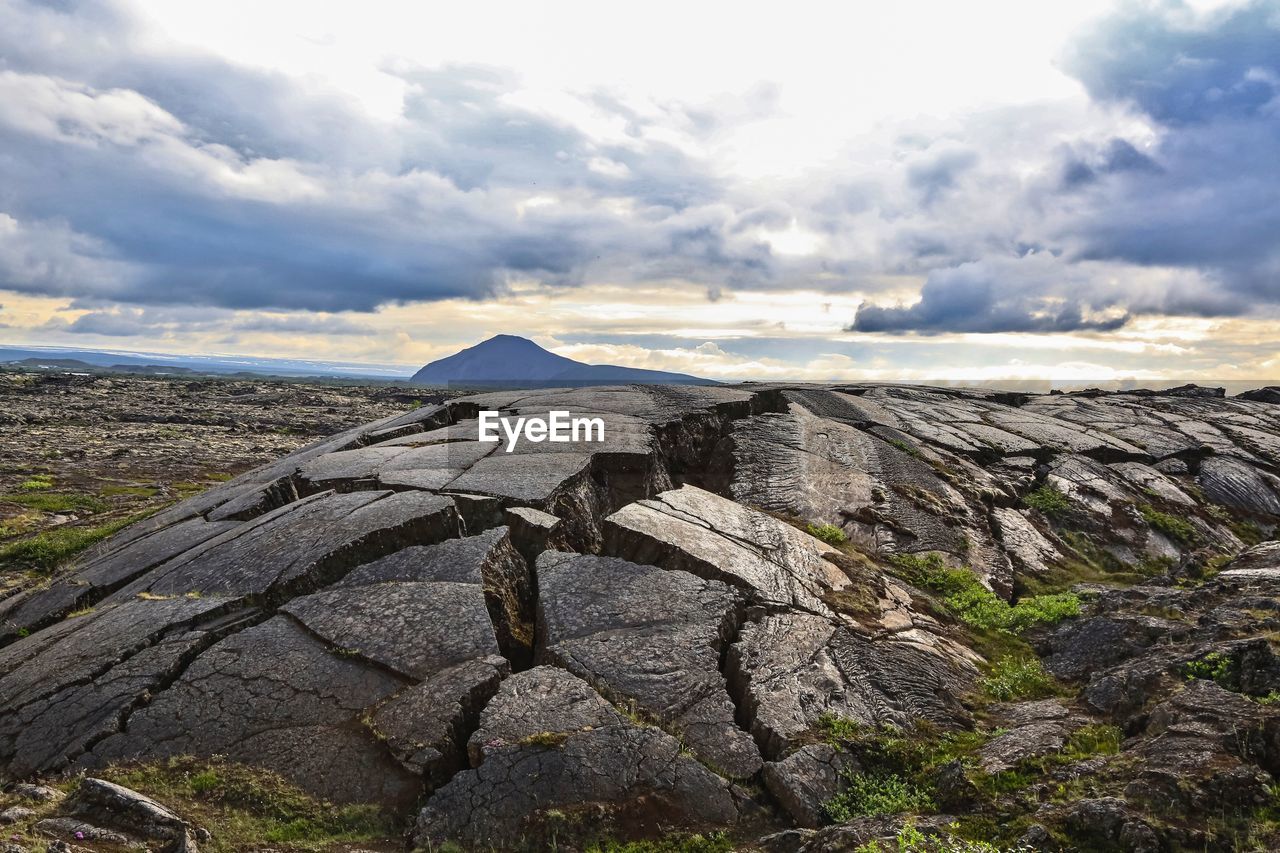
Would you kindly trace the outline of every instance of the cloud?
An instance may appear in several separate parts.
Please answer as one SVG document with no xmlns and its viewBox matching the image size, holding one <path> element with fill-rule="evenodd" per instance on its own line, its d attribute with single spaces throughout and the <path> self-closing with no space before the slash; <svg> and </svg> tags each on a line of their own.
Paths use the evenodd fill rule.
<svg viewBox="0 0 1280 853">
<path fill-rule="evenodd" d="M 1166 127 L 1182 127 L 1224 121 L 1263 119 L 1275 120 L 1276 97 L 1280 90 L 1280 55 L 1276 51 L 1280 27 L 1280 11 L 1272 0 L 1257 0 L 1198 15 L 1187 3 L 1174 0 L 1156 6 L 1131 4 L 1117 14 L 1101 21 L 1073 45 L 1066 60 L 1066 69 L 1079 79 L 1095 100 L 1128 102 Z"/>
<path fill-rule="evenodd" d="M 1051 224 L 1057 234 L 1075 240 L 1078 258 L 1119 261 L 1144 266 L 1174 266 L 1212 273 L 1236 304 L 1280 303 L 1280 174 L 1273 165 L 1280 160 L 1280 6 L 1274 2 L 1251 2 L 1200 16 L 1178 2 L 1155 7 L 1132 6 L 1099 24 L 1076 44 L 1065 65 L 1097 100 L 1134 109 L 1155 124 L 1157 141 L 1149 152 L 1114 145 L 1101 167 L 1068 166 L 1066 185 L 1094 183 L 1080 206 L 1074 201 Z M 1184 310 L 1176 299 L 1163 306 L 1168 311 Z M 1197 314 L 1196 305 L 1187 303 L 1185 310 Z M 1106 171 L 1108 179 L 1093 181 Z"/>
<path fill-rule="evenodd" d="M 943 332 L 979 333 L 1113 331 L 1129 322 L 1129 314 L 1105 310 L 1112 306 L 1091 306 L 1069 295 L 1071 279 L 1080 277 L 1065 268 L 1055 259 L 1046 255 L 1033 255 L 1014 261 L 979 261 L 931 273 L 922 289 L 919 301 L 911 305 L 890 307 L 864 304 L 857 312 L 849 330 L 861 332 L 894 332 L 915 331 L 927 334 Z"/>
<path fill-rule="evenodd" d="M 321 82 L 246 66 L 166 41 L 115 2 L 0 0 L 0 188 L 0 290 L 76 300 L 84 313 L 61 320 L 65 333 L 144 337 L 202 330 L 201 318 L 164 313 L 187 305 L 215 314 L 219 334 L 359 337 L 370 328 L 349 313 L 466 299 L 489 305 L 528 286 L 564 292 L 599 284 L 677 288 L 724 305 L 741 292 L 838 295 L 840 316 L 807 322 L 807 334 L 836 333 L 862 299 L 849 328 L 859 333 L 1115 334 L 1145 316 L 1216 317 L 1262 315 L 1280 305 L 1280 99 L 1280 6 L 1262 1 L 1201 15 L 1178 3 L 1125 6 L 1080 35 L 1062 63 L 1090 96 L 993 107 L 966 115 L 916 118 L 879 127 L 793 180 L 750 180 L 724 166 L 725 140 L 779 111 L 783 89 L 767 82 L 697 104 L 639 102 L 608 90 L 539 96 L 511 69 L 462 64 L 427 67 L 389 57 L 380 70 L 404 90 L 399 115 L 379 117 Z M 783 234 L 805 237 L 800 249 L 784 253 Z"/>
<path fill-rule="evenodd" d="M 978 160 L 977 153 L 966 148 L 953 146 L 946 146 L 937 151 L 929 151 L 926 155 L 915 160 L 907 167 L 907 179 L 909 184 L 920 196 L 925 206 L 930 205 L 943 194 L 954 188 L 961 175 L 972 167 Z"/>
<path fill-rule="evenodd" d="M 205 55 L 151 51 L 135 42 L 133 21 L 107 4 L 57 6 L 8 0 L 6 13 L 16 24 L 0 42 L 10 66 L 0 73 L 0 161 L 0 213 L 27 231 L 51 222 L 94 250 L 86 255 L 129 265 L 106 277 L 0 270 L 0 287 L 53 294 L 92 295 L 135 305 L 195 303 L 232 308 L 286 308 L 322 311 L 371 310 L 380 305 L 461 297 L 484 299 L 504 291 L 513 280 L 532 278 L 557 286 L 576 286 L 597 266 L 655 277 L 692 276 L 709 286 L 752 285 L 772 274 L 768 246 L 731 231 L 735 215 L 713 170 L 633 117 L 636 135 L 605 139 L 513 99 L 520 81 L 508 71 L 470 66 L 416 67 L 398 63 L 386 68 L 406 86 L 401 118 L 389 123 L 365 115 L 352 103 L 282 75 L 245 69 Z M 767 93 L 719 108 L 712 104 L 684 121 L 703 134 L 757 108 Z M 49 257 L 50 268 L 89 259 L 64 247 Z M 54 31 L 66 42 L 53 50 Z"/>
</svg>

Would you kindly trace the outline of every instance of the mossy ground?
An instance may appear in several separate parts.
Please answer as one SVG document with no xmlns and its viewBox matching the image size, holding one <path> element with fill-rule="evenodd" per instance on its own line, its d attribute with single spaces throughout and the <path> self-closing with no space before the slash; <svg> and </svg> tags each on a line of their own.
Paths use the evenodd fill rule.
<svg viewBox="0 0 1280 853">
<path fill-rule="evenodd" d="M 336 805 L 312 798 L 273 773 L 215 760 L 177 758 L 162 762 L 121 766 L 95 771 L 95 775 L 156 799 L 196 826 L 209 830 L 210 838 L 200 848 L 211 853 L 230 853 L 267 847 L 282 851 L 347 851 L 354 846 L 377 851 L 402 850 L 405 826 L 373 805 Z M 42 803 L 20 800 L 11 794 L 0 794 L 0 809 L 19 804 L 35 811 L 32 816 L 5 828 L 2 838 L 25 847 L 31 853 L 44 853 L 53 840 L 33 829 L 38 820 L 58 814 L 61 802 Z M 64 794 L 71 795 L 80 782 L 76 778 L 50 783 Z"/>
</svg>

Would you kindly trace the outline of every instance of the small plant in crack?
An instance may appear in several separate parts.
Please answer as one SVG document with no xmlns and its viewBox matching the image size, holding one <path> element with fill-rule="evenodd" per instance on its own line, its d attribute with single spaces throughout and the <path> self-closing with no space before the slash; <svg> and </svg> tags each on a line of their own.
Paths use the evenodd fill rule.
<svg viewBox="0 0 1280 853">
<path fill-rule="evenodd" d="M 1179 545 L 1188 546 L 1194 545 L 1199 540 L 1199 535 L 1195 527 L 1185 519 L 1157 510 L 1149 504 L 1142 504 L 1137 507 L 1140 515 L 1151 527 Z"/>
<path fill-rule="evenodd" d="M 522 746 L 534 746 L 546 748 L 555 748 L 561 746 L 569 738 L 569 733 L 565 732 L 558 732 L 544 731 L 528 735 L 522 738 L 518 743 Z"/>
<path fill-rule="evenodd" d="M 849 773 L 844 776 L 845 789 L 824 804 L 824 811 L 829 819 L 836 823 L 844 823 L 857 817 L 913 813 L 932 810 L 935 805 L 925 789 L 895 773 L 874 772 L 858 774 Z"/>
<path fill-rule="evenodd" d="M 808 524 L 805 531 L 810 535 L 832 546 L 839 546 L 848 542 L 848 538 L 841 528 L 835 525 L 825 523 L 820 525 Z"/>
<path fill-rule="evenodd" d="M 981 680 L 980 685 L 985 694 L 998 701 L 1010 701 L 1022 699 L 1039 699 L 1055 695 L 1059 689 L 1057 682 L 1044 668 L 1039 658 L 1017 658 L 1008 656 L 1000 659 L 992 666 L 988 675 Z"/>
<path fill-rule="evenodd" d="M 1049 517 L 1061 516 L 1069 511 L 1071 507 L 1070 499 L 1052 484 L 1045 483 L 1022 498 L 1023 505 L 1036 510 Z"/>
<path fill-rule="evenodd" d="M 1233 662 L 1230 657 L 1221 653 L 1213 652 L 1197 660 L 1190 661 L 1182 665 L 1182 674 L 1187 681 L 1202 680 L 1210 680 L 1220 684 L 1228 680 L 1232 674 Z"/>
</svg>

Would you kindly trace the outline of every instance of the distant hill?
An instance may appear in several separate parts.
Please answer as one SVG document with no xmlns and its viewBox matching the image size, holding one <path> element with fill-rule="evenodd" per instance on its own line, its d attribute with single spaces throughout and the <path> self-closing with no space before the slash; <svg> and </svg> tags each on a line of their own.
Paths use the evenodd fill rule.
<svg viewBox="0 0 1280 853">
<path fill-rule="evenodd" d="M 413 376 L 412 382 L 419 385 L 465 387 L 577 387 L 591 385 L 641 383 L 687 384 L 712 385 L 716 382 L 685 374 L 608 365 L 590 365 L 552 353 L 528 339 L 510 335 L 498 335 L 481 343 L 426 365 Z"/>
<path fill-rule="evenodd" d="M 197 371 L 189 368 L 168 365 L 136 364 L 125 364 L 99 365 L 72 358 L 37 358 L 33 357 L 5 363 L 36 370 L 49 370 L 94 373 L 117 373 L 159 375 L 198 375 Z"/>
<path fill-rule="evenodd" d="M 364 379 L 376 381 L 404 381 L 409 370 L 393 365 L 366 365 L 327 361 L 244 356 L 201 356 L 153 353 L 100 351 L 61 347 L 21 347 L 0 345 L 0 365 L 24 369 L 106 374 L 121 373 L 182 376 L 271 376 L 280 377 Z"/>
</svg>

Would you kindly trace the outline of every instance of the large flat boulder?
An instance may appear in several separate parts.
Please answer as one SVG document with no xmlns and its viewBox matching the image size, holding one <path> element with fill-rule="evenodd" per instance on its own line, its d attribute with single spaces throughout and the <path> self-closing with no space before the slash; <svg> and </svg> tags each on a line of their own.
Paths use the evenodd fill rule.
<svg viewBox="0 0 1280 853">
<path fill-rule="evenodd" d="M 752 722 L 752 730 L 766 757 L 775 760 L 806 739 L 825 715 L 845 719 L 873 729 L 885 725 L 903 727 L 919 719 L 946 727 L 966 724 L 970 719 L 960 698 L 971 689 L 977 673 L 971 661 L 926 633 L 913 628 L 891 637 L 867 638 L 830 619 L 811 613 L 772 613 L 743 626 L 740 638 L 729 650 L 728 670 L 731 685 Z"/>
<path fill-rule="evenodd" d="M 629 706 L 681 739 L 703 762 L 732 777 L 749 778 L 761 768 L 761 757 L 749 734 L 740 728 L 719 665 L 725 645 L 736 630 L 740 600 L 731 587 L 678 571 L 670 571 L 609 558 L 546 551 L 538 560 L 540 659 L 563 667 L 586 680 L 610 700 Z"/>
<path fill-rule="evenodd" d="M 705 578 L 719 580 L 744 590 L 753 602 L 801 608 L 818 614 L 830 612 L 821 599 L 825 593 L 847 587 L 850 579 L 827 557 L 837 553 L 833 548 L 779 520 L 693 486 L 686 486 L 628 505 L 606 519 L 605 553 L 635 562 L 682 570 Z"/>
<path fill-rule="evenodd" d="M 417 818 L 415 841 L 420 847 L 452 840 L 469 846 L 502 848 L 553 836 L 555 823 L 547 824 L 558 815 L 587 815 L 602 834 L 612 826 L 640 826 L 653 835 L 680 828 L 726 826 L 736 822 L 740 808 L 729 783 L 683 753 L 679 741 L 659 729 L 631 722 L 577 677 L 558 668 L 538 667 L 507 679 L 481 716 L 480 727 L 472 738 L 480 763 L 474 769 L 463 771 L 434 793 Z"/>
</svg>

